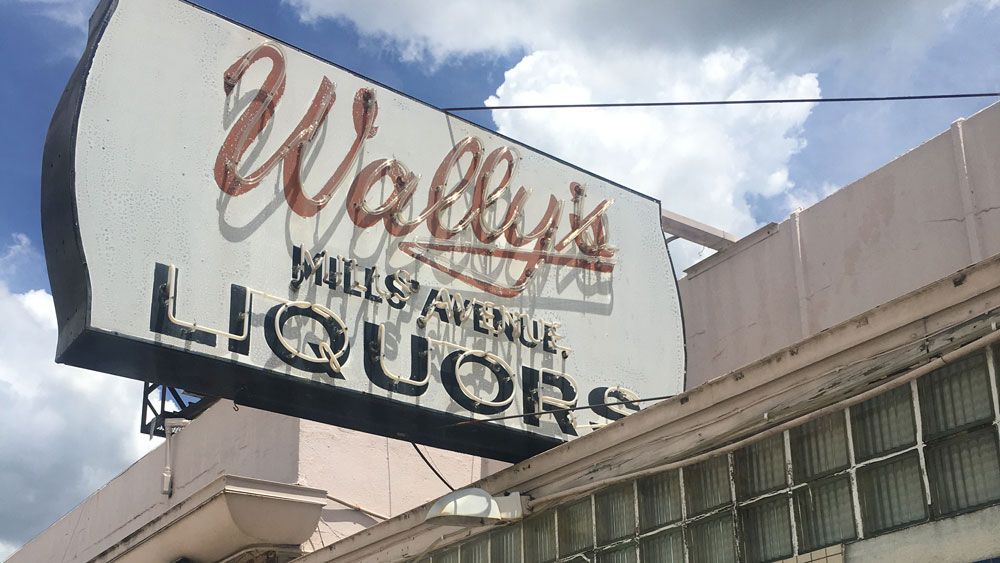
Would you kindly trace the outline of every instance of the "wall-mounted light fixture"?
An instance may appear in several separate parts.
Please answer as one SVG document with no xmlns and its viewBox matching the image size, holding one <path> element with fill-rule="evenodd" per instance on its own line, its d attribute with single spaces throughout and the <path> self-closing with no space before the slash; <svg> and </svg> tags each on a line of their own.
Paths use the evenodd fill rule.
<svg viewBox="0 0 1000 563">
<path fill-rule="evenodd" d="M 520 520 L 524 515 L 524 504 L 521 494 L 514 492 L 495 497 L 483 489 L 477 488 L 467 488 L 454 491 L 442 497 L 433 504 L 425 517 L 425 521 L 445 525 L 483 525 Z"/>
</svg>

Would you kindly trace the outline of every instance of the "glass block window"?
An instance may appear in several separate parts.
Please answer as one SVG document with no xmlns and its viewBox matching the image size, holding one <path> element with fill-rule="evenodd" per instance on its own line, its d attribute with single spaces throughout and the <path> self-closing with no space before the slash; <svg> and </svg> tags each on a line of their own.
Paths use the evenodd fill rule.
<svg viewBox="0 0 1000 563">
<path fill-rule="evenodd" d="M 893 389 L 857 405 L 787 430 L 785 434 L 760 439 L 741 449 L 669 471 L 621 481 L 538 512 L 515 524 L 493 528 L 455 545 L 445 545 L 419 563 L 551 563 L 555 562 L 638 563 L 768 561 L 790 559 L 864 536 L 869 538 L 934 518 L 944 518 L 990 505 L 1000 505 L 1000 440 L 995 420 L 990 368 L 985 351 L 924 376 L 914 384 Z"/>
<path fill-rule="evenodd" d="M 843 412 L 836 412 L 808 422 L 800 426 L 792 429 L 790 433 L 793 462 L 793 471 L 795 482 L 805 482 L 847 467 L 849 463 L 845 416 Z"/>
<path fill-rule="evenodd" d="M 632 544 L 626 544 L 626 545 L 605 551 L 599 552 L 597 558 L 598 563 L 637 563 L 636 545 Z"/>
<path fill-rule="evenodd" d="M 748 562 L 757 562 L 772 561 L 785 558 L 793 554 L 792 538 L 788 500 L 784 494 L 775 497 L 756 502 L 740 509 L 744 555 Z"/>
<path fill-rule="evenodd" d="M 924 434 L 925 439 L 930 439 L 952 431 L 992 420 L 994 416 L 991 398 L 992 394 L 985 354 L 975 354 L 936 370 L 920 379 L 918 385 Z"/>
<path fill-rule="evenodd" d="M 558 522 L 558 549 L 560 557 L 574 554 L 589 549 L 593 547 L 593 531 L 591 499 L 588 497 L 580 501 L 560 507 L 557 514 Z"/>
<path fill-rule="evenodd" d="M 903 385 L 850 408 L 855 458 L 860 462 L 913 446 L 916 442 L 916 431 L 911 388 L 907 385 Z"/>
<path fill-rule="evenodd" d="M 923 491 L 923 484 L 918 455 L 915 451 L 859 469 L 857 475 L 858 479 L 860 502 L 866 535 L 871 535 L 925 519 L 927 515 L 927 507 Z"/>
<path fill-rule="evenodd" d="M 728 503 L 732 500 L 727 456 L 722 455 L 691 466 L 684 469 L 684 477 L 689 514 L 696 514 L 705 512 Z"/>
<path fill-rule="evenodd" d="M 784 439 L 783 434 L 778 434 L 736 451 L 734 458 L 734 469 L 736 481 L 737 498 L 743 500 L 786 487 Z"/>
<path fill-rule="evenodd" d="M 638 499 L 641 531 L 649 531 L 680 520 L 682 516 L 679 472 L 675 470 L 651 476 L 638 481 Z"/>
<path fill-rule="evenodd" d="M 809 484 L 795 491 L 794 500 L 800 552 L 805 553 L 856 538 L 856 533 L 849 475 L 844 475 Z"/>
<path fill-rule="evenodd" d="M 636 531 L 635 518 L 635 501 L 632 481 L 594 495 L 595 507 L 597 546 L 603 546 L 626 537 L 634 535 Z"/>
<path fill-rule="evenodd" d="M 720 515 L 694 522 L 687 529 L 689 537 L 688 542 L 691 551 L 690 560 L 699 562 L 703 561 L 717 563 L 736 563 L 735 537 L 732 514 L 727 511 Z"/>
<path fill-rule="evenodd" d="M 491 534 L 490 541 L 490 561 L 495 563 L 504 562 L 521 562 L 521 536 L 522 526 L 513 525 L 500 528 Z"/>
<path fill-rule="evenodd" d="M 928 446 L 925 452 L 927 469 L 934 505 L 935 515 L 944 515 L 956 513 L 1000 500 L 1000 453 L 998 449 L 996 430 L 991 426 L 981 430 L 956 436 Z"/>
<path fill-rule="evenodd" d="M 458 547 L 443 551 L 445 552 L 436 554 L 432 559 L 433 563 L 460 563 Z"/>
<path fill-rule="evenodd" d="M 461 563 L 489 563 L 489 534 L 484 534 L 475 538 L 471 541 L 461 546 L 459 559 Z"/>
<path fill-rule="evenodd" d="M 547 511 L 526 520 L 523 526 L 524 558 L 528 561 L 536 561 L 540 563 L 547 563 L 556 559 L 556 528 L 554 511 Z"/>
<path fill-rule="evenodd" d="M 684 563 L 684 548 L 681 528 L 675 528 L 643 538 L 640 545 L 640 554 L 643 562 L 675 563 Z"/>
</svg>

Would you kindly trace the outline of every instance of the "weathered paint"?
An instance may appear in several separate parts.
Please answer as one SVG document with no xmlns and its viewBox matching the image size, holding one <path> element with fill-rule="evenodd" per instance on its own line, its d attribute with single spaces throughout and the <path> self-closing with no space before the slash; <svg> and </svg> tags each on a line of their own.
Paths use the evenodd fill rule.
<svg viewBox="0 0 1000 563">
<path fill-rule="evenodd" d="M 521 460 L 612 420 L 597 409 L 545 414 L 558 407 L 604 402 L 603 388 L 624 387 L 637 397 L 660 397 L 682 391 L 685 360 L 678 293 L 660 224 L 659 202 L 450 115 L 182 1 L 105 0 L 96 11 L 88 47 L 52 122 L 43 165 L 43 232 L 60 330 L 58 361 L 170 385 L 286 414 L 505 460 Z M 461 424 L 497 415 L 512 415 L 501 420 Z"/>
<path fill-rule="evenodd" d="M 714 450 L 862 392 L 936 356 L 992 333 L 1000 301 L 1000 256 L 954 274 L 821 333 L 680 396 L 616 422 L 585 440 L 574 441 L 486 478 L 474 485 L 495 493 L 518 491 L 536 499 L 645 469 L 658 468 L 674 462 L 682 464 L 695 455 Z M 444 545 L 477 531 L 438 528 L 421 522 L 426 506 L 413 510 L 303 558 L 303 563 L 335 561 L 394 561 L 418 553 L 433 543 Z"/>
</svg>

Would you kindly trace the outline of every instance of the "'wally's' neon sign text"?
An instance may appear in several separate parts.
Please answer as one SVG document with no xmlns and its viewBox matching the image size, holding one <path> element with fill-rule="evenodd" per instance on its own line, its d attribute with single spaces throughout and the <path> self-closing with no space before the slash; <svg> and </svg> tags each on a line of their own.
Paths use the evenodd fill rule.
<svg viewBox="0 0 1000 563">
<path fill-rule="evenodd" d="M 347 215 L 358 228 L 367 229 L 379 224 L 394 237 L 408 236 L 423 224 L 432 240 L 399 242 L 400 250 L 442 272 L 501 298 L 519 296 L 539 267 L 545 264 L 611 273 L 616 249 L 609 244 L 606 212 L 614 201 L 605 198 L 588 212 L 585 208 L 586 190 L 579 182 L 569 184 L 571 208 L 565 230 L 562 217 L 565 202 L 550 194 L 545 210 L 532 228 L 526 230 L 524 212 L 530 193 L 524 186 L 512 190 L 518 159 L 511 147 L 502 146 L 487 154 L 480 138 L 470 136 L 460 140 L 444 156 L 431 181 L 423 210 L 412 212 L 412 200 L 421 179 L 397 158 L 381 158 L 368 163 L 351 180 L 346 199 Z M 272 65 L 258 92 L 234 124 L 219 151 L 213 171 L 218 188 L 231 196 L 239 196 L 256 188 L 280 164 L 284 196 L 291 210 L 302 217 L 313 217 L 326 206 L 356 163 L 366 140 L 376 137 L 378 108 L 374 90 L 361 87 L 353 98 L 354 139 L 337 168 L 314 196 L 304 193 L 300 167 L 307 144 L 314 139 L 336 100 L 334 84 L 325 76 L 304 115 L 279 148 L 253 170 L 243 173 L 238 170 L 245 155 L 273 118 L 286 86 L 286 65 L 281 49 L 272 43 L 265 43 L 245 54 L 224 72 L 224 88 L 228 96 L 252 65 L 267 58 Z M 478 275 L 435 258 L 435 253 L 461 253 L 524 263 L 523 271 L 509 283 Z M 444 214 L 472 190 L 467 211 L 451 224 Z M 369 191 L 387 180 L 392 190 L 376 205 L 369 202 Z M 468 162 L 464 174 L 451 186 L 447 186 L 450 172 L 464 159 Z M 513 193 L 503 214 L 496 208 L 510 188 Z M 452 240 L 469 230 L 473 234 L 462 242 Z M 503 248 L 495 245 L 501 238 L 507 243 Z"/>
</svg>

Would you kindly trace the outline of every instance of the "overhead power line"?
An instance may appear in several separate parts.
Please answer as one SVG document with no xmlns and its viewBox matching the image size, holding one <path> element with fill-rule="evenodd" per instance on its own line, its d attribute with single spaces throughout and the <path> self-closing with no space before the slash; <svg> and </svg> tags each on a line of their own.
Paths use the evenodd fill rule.
<svg viewBox="0 0 1000 563">
<path fill-rule="evenodd" d="M 439 471 L 430 461 L 420 449 L 416 443 L 411 442 L 411 444 L 416 451 L 424 462 L 445 486 L 452 491 L 455 491 L 455 489 L 444 477 Z"/>
<path fill-rule="evenodd" d="M 887 96 L 808 98 L 785 98 L 734 100 L 684 101 L 634 102 L 612 103 L 546 104 L 527 104 L 484 106 L 468 106 L 441 108 L 446 112 L 499 110 L 546 109 L 592 108 L 658 107 L 703 106 L 783 104 L 802 103 L 839 103 L 930 100 L 1000 97 L 1000 92 L 942 94 Z"/>
</svg>

